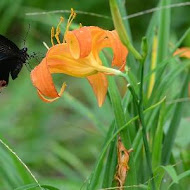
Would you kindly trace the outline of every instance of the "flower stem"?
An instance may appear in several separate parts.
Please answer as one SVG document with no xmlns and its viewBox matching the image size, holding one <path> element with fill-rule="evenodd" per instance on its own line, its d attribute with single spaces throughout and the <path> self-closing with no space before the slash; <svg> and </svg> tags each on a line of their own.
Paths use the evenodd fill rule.
<svg viewBox="0 0 190 190">
<path fill-rule="evenodd" d="M 141 54 L 138 52 L 132 44 L 129 39 L 128 34 L 123 23 L 123 21 L 119 10 L 118 5 L 116 0 L 109 0 L 111 12 L 115 28 L 117 31 L 120 38 L 122 42 L 134 56 L 137 60 L 141 60 L 142 58 Z"/>
<path fill-rule="evenodd" d="M 144 72 L 144 59 L 141 63 L 141 75 L 140 90 L 139 99 L 133 87 L 129 84 L 128 83 L 128 88 L 130 91 L 133 97 L 135 103 L 136 109 L 137 107 L 140 122 L 142 127 L 143 139 L 145 151 L 147 162 L 148 168 L 151 178 L 152 189 L 155 190 L 155 183 L 154 183 L 152 167 L 151 156 L 150 149 L 149 149 L 147 137 L 146 132 L 146 128 L 144 118 L 143 111 L 143 90 Z M 129 78 L 125 75 L 123 74 L 121 76 L 125 77 L 125 78 L 128 82 L 127 78 Z"/>
<path fill-rule="evenodd" d="M 116 75 L 123 76 L 123 73 L 119 70 L 107 67 L 99 65 L 94 67 L 98 72 L 108 73 L 106 74 Z"/>
<path fill-rule="evenodd" d="M 153 175 L 152 167 L 151 156 L 150 149 L 149 149 L 147 137 L 146 132 L 146 128 L 144 120 L 143 109 L 143 90 L 144 74 L 144 59 L 141 63 L 141 78 L 139 98 L 138 109 L 139 117 L 142 127 L 143 139 L 145 150 L 145 151 L 147 162 L 148 167 L 150 175 L 151 175 L 151 180 L 152 188 L 153 190 L 155 189 L 155 185 Z"/>
</svg>

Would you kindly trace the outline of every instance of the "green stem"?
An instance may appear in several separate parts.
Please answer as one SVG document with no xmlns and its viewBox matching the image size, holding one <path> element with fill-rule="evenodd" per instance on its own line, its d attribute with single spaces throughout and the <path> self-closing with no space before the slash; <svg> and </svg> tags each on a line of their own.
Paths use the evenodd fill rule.
<svg viewBox="0 0 190 190">
<path fill-rule="evenodd" d="M 129 89 L 134 99 L 135 103 L 135 105 L 137 108 L 140 122 L 142 126 L 143 139 L 145 150 L 146 157 L 147 161 L 148 169 L 152 180 L 151 181 L 152 185 L 152 189 L 154 190 L 155 189 L 155 185 L 153 177 L 152 164 L 151 159 L 151 155 L 146 134 L 146 128 L 144 118 L 143 111 L 143 90 L 144 72 L 144 59 L 141 63 L 141 75 L 140 92 L 140 96 L 139 100 L 137 95 L 134 89 L 129 83 L 128 88 Z M 121 76 L 125 76 L 126 81 L 127 79 L 126 74 Z"/>
<path fill-rule="evenodd" d="M 109 0 L 111 12 L 115 28 L 117 31 L 120 38 L 122 42 L 134 56 L 137 60 L 141 60 L 142 58 L 141 54 L 137 51 L 130 41 L 128 35 L 127 31 L 126 30 L 120 13 L 117 2 L 116 0 Z"/>
<path fill-rule="evenodd" d="M 177 133 L 180 123 L 181 119 L 181 115 L 184 104 L 179 102 L 176 105 L 173 116 L 172 117 L 169 127 L 169 128 L 165 136 L 165 139 L 163 144 L 162 157 L 162 164 L 167 165 L 170 159 L 172 151 L 172 146 L 173 148 L 174 143 Z M 189 69 L 186 75 L 183 80 L 184 80 L 182 84 L 182 88 L 180 90 L 180 94 L 179 98 L 183 98 L 187 96 L 187 88 L 190 78 L 190 69 Z"/>
<path fill-rule="evenodd" d="M 103 161 L 106 154 L 106 152 L 111 142 L 113 142 L 113 141 L 122 131 L 128 127 L 135 121 L 140 118 L 139 117 L 138 115 L 134 117 L 126 123 L 121 127 L 114 133 L 113 134 L 109 139 L 104 142 L 106 142 L 104 146 L 100 156 L 96 165 L 96 167 L 93 174 L 92 173 L 91 181 L 92 184 L 92 180 L 95 180 L 93 179 L 92 178 L 94 178 L 94 173 L 97 173 L 97 171 L 102 170 L 101 166 Z M 160 105 L 164 100 L 165 102 L 166 97 L 164 97 L 164 98 L 155 104 L 144 110 L 144 114 Z M 88 188 L 88 189 L 92 189 L 93 188 L 94 190 L 94 185 L 92 188 Z M 96 181 L 97 183 L 97 178 Z M 99 174 L 100 176 L 100 173 Z"/>
<path fill-rule="evenodd" d="M 139 117 L 142 127 L 143 139 L 145 150 L 145 151 L 147 162 L 148 167 L 149 171 L 150 174 L 152 179 L 151 181 L 152 185 L 152 189 L 154 190 L 155 189 L 155 185 L 153 175 L 152 167 L 151 156 L 150 149 L 149 149 L 147 137 L 146 132 L 146 128 L 144 119 L 143 110 L 143 90 L 144 74 L 144 59 L 141 63 L 141 78 L 139 98 L 139 102 L 138 107 Z"/>
</svg>

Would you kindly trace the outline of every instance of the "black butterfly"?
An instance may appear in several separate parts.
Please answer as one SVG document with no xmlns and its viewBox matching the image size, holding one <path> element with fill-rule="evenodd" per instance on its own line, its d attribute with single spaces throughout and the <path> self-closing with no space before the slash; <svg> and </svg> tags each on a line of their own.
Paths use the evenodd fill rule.
<svg viewBox="0 0 190 190">
<path fill-rule="evenodd" d="M 27 53 L 27 48 L 25 47 L 21 49 L 18 48 L 17 45 L 5 37 L 1 35 L 0 36 L 0 87 L 8 85 L 9 81 L 9 74 L 10 74 L 13 80 L 16 79 L 23 66 L 26 62 L 29 57 L 29 56 Z"/>
</svg>

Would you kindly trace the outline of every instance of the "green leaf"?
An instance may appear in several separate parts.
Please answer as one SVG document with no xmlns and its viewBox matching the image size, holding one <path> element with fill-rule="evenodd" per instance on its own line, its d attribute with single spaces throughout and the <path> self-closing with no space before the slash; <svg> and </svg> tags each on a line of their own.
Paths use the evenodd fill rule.
<svg viewBox="0 0 190 190">
<path fill-rule="evenodd" d="M 157 125 L 155 136 L 157 138 L 154 138 L 152 150 L 152 162 L 153 170 L 158 167 L 161 163 L 162 144 L 163 136 L 164 132 L 163 131 L 164 124 L 165 110 L 165 100 L 162 104 L 161 108 L 160 109 L 159 119 L 158 126 Z"/>
<path fill-rule="evenodd" d="M 176 171 L 175 172 L 174 166 L 169 165 L 167 166 L 162 166 L 162 167 L 168 174 L 171 178 L 174 183 L 178 183 L 179 182 Z"/>
<path fill-rule="evenodd" d="M 163 146 L 162 158 L 162 162 L 163 164 L 167 164 L 169 161 L 172 149 L 176 136 L 179 125 L 181 118 L 182 111 L 183 105 L 183 103 L 177 103 L 175 107 L 174 113 L 171 120 L 168 131 L 167 132 L 165 136 L 165 138 Z M 190 69 L 184 78 L 182 85 L 182 86 L 179 97 L 180 98 L 186 97 L 187 92 L 187 88 L 189 81 L 190 71 Z"/>
<path fill-rule="evenodd" d="M 13 190 L 32 190 L 30 189 L 34 190 L 34 188 L 37 190 L 37 187 L 39 187 L 35 184 L 30 184 L 26 185 L 19 187 Z M 49 185 L 42 185 L 40 186 L 44 189 L 42 190 L 61 190 L 57 188 Z"/>
<path fill-rule="evenodd" d="M 185 179 L 183 178 L 190 176 L 190 170 L 189 170 L 187 171 L 186 171 L 182 173 L 177 176 L 177 181 L 178 183 L 181 179 Z M 168 189 L 170 189 L 172 186 L 173 185 L 176 183 L 176 181 L 171 181 L 173 182 L 169 185 Z"/>
<path fill-rule="evenodd" d="M 166 8 L 168 9 L 161 9 L 160 14 L 159 26 L 158 37 L 158 49 L 157 60 L 157 64 L 161 64 L 159 63 L 164 60 L 168 54 L 168 48 L 170 32 L 170 8 Z M 165 6 L 170 5 L 170 0 L 163 0 L 159 1 L 161 2 L 160 6 Z"/>
<path fill-rule="evenodd" d="M 139 53 L 134 47 L 131 42 L 130 42 L 128 33 L 127 32 L 123 23 L 123 22 L 120 11 L 119 10 L 118 4 L 116 0 L 109 0 L 110 7 L 111 11 L 114 24 L 115 28 L 117 31 L 122 43 L 128 48 L 131 53 L 133 53 L 134 57 L 139 60 L 143 59 L 142 58 L 142 57 Z"/>
</svg>

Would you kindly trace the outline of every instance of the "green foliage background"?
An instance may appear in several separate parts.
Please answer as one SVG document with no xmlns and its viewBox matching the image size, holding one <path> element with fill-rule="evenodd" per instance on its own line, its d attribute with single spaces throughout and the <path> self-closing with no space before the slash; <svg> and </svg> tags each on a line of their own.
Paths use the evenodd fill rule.
<svg viewBox="0 0 190 190">
<path fill-rule="evenodd" d="M 94 95 L 89 85 L 85 79 L 78 79 L 65 76 L 59 76 L 57 83 L 67 82 L 67 91 L 62 98 L 51 104 L 46 104 L 39 99 L 35 90 L 30 81 L 30 74 L 25 66 L 16 81 L 11 80 L 9 86 L 0 93 L 0 138 L 4 140 L 20 157 L 24 161 L 34 174 L 41 184 L 48 184 L 63 189 L 80 189 L 87 178 L 91 173 L 104 141 L 106 133 L 112 121 L 113 114 L 109 99 L 108 97 L 102 109 L 98 108 Z M 26 39 L 26 44 L 30 53 L 37 52 L 37 59 L 31 60 L 31 64 L 38 64 L 40 59 L 45 55 L 46 50 L 42 43 L 44 41 L 50 46 L 50 32 L 51 26 L 56 26 L 61 15 L 66 17 L 70 14 L 49 14 L 33 16 L 25 13 L 59 10 L 70 10 L 71 7 L 77 10 L 100 14 L 109 16 L 111 19 L 100 18 L 95 16 L 79 14 L 74 22 L 89 26 L 94 25 L 107 29 L 113 29 L 113 25 L 109 7 L 109 2 L 100 0 L 93 1 L 81 0 L 64 0 L 47 0 L 0 0 L 0 33 L 6 36 L 17 44 L 20 48 L 23 47 L 27 31 L 30 23 L 30 28 L 29 33 Z M 32 179 L 12 157 L 8 151 L 1 145 L 0 148 L 0 189 L 5 190 L 10 190 L 29 183 L 34 183 Z M 181 121 L 174 151 L 185 163 L 182 167 L 189 169 L 190 165 L 189 153 L 190 140 L 188 136 L 190 132 L 190 120 L 189 101 L 182 113 L 183 117 Z M 177 41 L 189 26 L 190 22 L 189 17 L 190 7 L 179 7 L 172 9 L 172 23 L 170 36 L 173 41 Z M 145 33 L 152 14 L 148 14 L 135 18 L 130 19 L 131 29 L 134 43 L 138 48 L 142 37 Z M 158 1 L 146 0 L 146 2 L 135 0 L 126 0 L 126 7 L 128 15 L 157 6 Z M 184 46 L 190 46 L 190 35 L 188 35 L 183 42 Z M 179 81 L 172 89 L 177 92 L 181 87 Z M 124 92 L 121 86 L 121 93 L 123 96 Z M 172 3 L 179 2 L 184 1 L 172 1 Z M 117 83 L 124 84 L 122 80 Z"/>
</svg>

